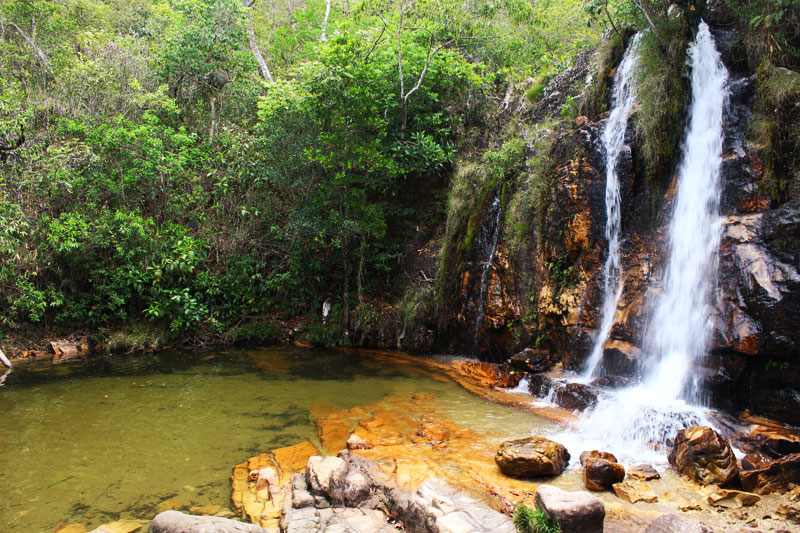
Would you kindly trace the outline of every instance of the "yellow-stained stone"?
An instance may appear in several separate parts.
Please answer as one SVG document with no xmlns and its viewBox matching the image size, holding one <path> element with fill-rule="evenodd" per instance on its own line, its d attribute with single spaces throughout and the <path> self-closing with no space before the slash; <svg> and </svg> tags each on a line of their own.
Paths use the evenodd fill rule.
<svg viewBox="0 0 800 533">
<path fill-rule="evenodd" d="M 104 531 L 110 533 L 132 533 L 141 529 L 146 523 L 136 521 L 122 520 L 101 525 L 90 533 L 93 533 L 97 531 Z"/>
<path fill-rule="evenodd" d="M 87 529 L 84 525 L 80 524 L 76 524 L 72 523 L 73 524 L 65 524 L 58 527 L 55 531 L 55 533 L 87 533 Z"/>
</svg>

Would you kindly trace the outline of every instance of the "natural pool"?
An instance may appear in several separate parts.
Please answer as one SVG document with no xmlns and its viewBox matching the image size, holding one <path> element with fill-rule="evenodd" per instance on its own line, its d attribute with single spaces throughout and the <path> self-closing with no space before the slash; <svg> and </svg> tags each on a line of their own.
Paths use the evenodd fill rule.
<svg viewBox="0 0 800 533">
<path fill-rule="evenodd" d="M 0 390 L 0 495 L 0 532 L 53 532 L 61 523 L 76 522 L 93 527 L 117 519 L 151 519 L 159 503 L 176 496 L 198 504 L 230 506 L 230 468 L 248 457 L 264 451 L 310 439 L 322 450 L 310 412 L 316 406 L 333 404 L 342 410 L 388 398 L 426 392 L 436 396 L 437 411 L 466 427 L 481 431 L 517 436 L 556 430 L 552 424 L 530 413 L 499 405 L 470 394 L 448 379 L 433 379 L 420 368 L 363 353 L 281 347 L 257 349 L 115 357 L 58 364 L 38 363 L 23 365 L 9 374 Z"/>
</svg>

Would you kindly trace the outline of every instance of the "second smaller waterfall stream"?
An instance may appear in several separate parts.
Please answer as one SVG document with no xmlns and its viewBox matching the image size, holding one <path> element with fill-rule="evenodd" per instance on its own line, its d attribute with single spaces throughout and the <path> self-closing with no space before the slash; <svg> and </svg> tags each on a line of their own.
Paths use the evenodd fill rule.
<svg viewBox="0 0 800 533">
<path fill-rule="evenodd" d="M 606 188 L 605 192 L 606 218 L 605 236 L 608 243 L 608 253 L 603 272 L 604 289 L 601 324 L 593 349 L 581 377 L 581 381 L 588 381 L 595 376 L 603 355 L 603 347 L 613 325 L 615 312 L 623 289 L 622 269 L 620 251 L 621 206 L 619 178 L 617 172 L 617 165 L 624 146 L 628 120 L 636 100 L 635 85 L 635 73 L 638 62 L 638 50 L 641 34 L 637 33 L 631 40 L 614 77 L 614 83 L 612 97 L 612 109 L 608 118 L 602 139 L 606 158 Z"/>
</svg>

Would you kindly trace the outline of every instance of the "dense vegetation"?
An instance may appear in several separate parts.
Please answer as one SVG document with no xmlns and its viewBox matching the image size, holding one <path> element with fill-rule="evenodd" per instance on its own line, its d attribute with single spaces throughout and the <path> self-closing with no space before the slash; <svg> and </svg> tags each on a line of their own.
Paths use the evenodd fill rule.
<svg viewBox="0 0 800 533">
<path fill-rule="evenodd" d="M 667 17 L 667 4 L 658 0 L 607 2 L 603 0 L 511 0 L 462 3 L 445 0 L 305 0 L 240 2 L 236 0 L 0 0 L 0 326 L 5 333 L 33 325 L 49 329 L 123 328 L 146 323 L 180 338 L 256 338 L 275 334 L 266 317 L 317 314 L 323 300 L 332 301 L 337 336 L 374 302 L 399 300 L 406 284 L 400 260 L 408 240 L 420 226 L 446 226 L 454 232 L 472 227 L 474 211 L 503 180 L 517 179 L 523 144 L 518 127 L 494 120 L 509 84 L 527 87 L 526 98 L 535 103 L 548 80 L 571 63 L 577 51 L 594 46 L 605 30 L 611 42 L 599 75 L 606 78 L 622 48 L 621 30 L 652 27 L 652 83 L 665 79 L 680 89 L 679 61 L 687 29 Z M 761 106 L 783 105 L 797 121 L 797 39 L 796 0 L 733 1 L 746 19 L 738 20 L 768 52 L 759 73 L 770 90 Z M 650 104 L 667 117 L 643 112 L 653 123 L 642 125 L 653 175 L 665 174 L 682 105 L 678 97 Z M 596 92 L 566 103 L 559 120 L 604 109 L 604 84 Z M 765 121 L 760 131 L 764 143 L 796 142 L 797 129 Z M 783 147 L 766 164 L 777 169 L 791 151 Z M 515 221 L 521 236 L 536 226 Z M 788 194 L 789 186 L 779 179 L 775 186 Z M 446 255 L 457 243 L 444 242 Z"/>
</svg>

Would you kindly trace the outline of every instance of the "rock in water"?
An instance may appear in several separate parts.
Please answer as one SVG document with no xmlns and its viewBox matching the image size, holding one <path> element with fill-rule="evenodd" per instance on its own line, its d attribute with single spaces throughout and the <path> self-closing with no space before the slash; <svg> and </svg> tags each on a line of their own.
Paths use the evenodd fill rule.
<svg viewBox="0 0 800 533">
<path fill-rule="evenodd" d="M 660 478 L 660 475 L 651 464 L 639 464 L 628 469 L 627 474 L 628 477 L 640 480 L 647 481 Z"/>
<path fill-rule="evenodd" d="M 158 514 L 149 525 L 148 533 L 268 533 L 266 529 L 255 525 L 224 518 L 188 515 L 177 511 L 170 510 Z"/>
<path fill-rule="evenodd" d="M 599 458 L 607 460 L 615 463 L 618 462 L 616 457 L 612 454 L 608 452 L 603 452 L 596 450 L 582 452 L 579 457 L 581 466 L 586 466 L 587 461 Z"/>
<path fill-rule="evenodd" d="M 744 490 L 758 494 L 767 494 L 777 492 L 785 492 L 790 489 L 790 484 L 800 484 L 800 453 L 795 453 L 771 462 L 760 468 L 740 471 L 740 479 Z"/>
<path fill-rule="evenodd" d="M 640 481 L 632 480 L 614 484 L 612 488 L 617 496 L 622 499 L 626 500 L 631 503 L 636 503 L 640 501 L 643 501 L 647 503 L 654 503 L 658 499 L 656 495 L 648 486 L 648 485 Z"/>
<path fill-rule="evenodd" d="M 558 521 L 563 533 L 602 533 L 605 510 L 603 502 L 598 498 L 585 491 L 569 492 L 550 485 L 543 484 L 538 487 L 535 497 L 536 507 L 543 511 L 551 520 Z"/>
<path fill-rule="evenodd" d="M 563 445 L 545 438 L 537 437 L 529 437 L 505 442 L 501 444 L 495 457 L 495 461 L 502 472 L 506 475 L 518 478 L 528 478 L 560 475 L 568 465 L 570 455 Z"/>
<path fill-rule="evenodd" d="M 738 476 L 738 468 L 736 459 L 728 442 L 712 429 L 704 426 L 696 426 L 681 430 L 677 433 L 674 444 L 667 458 L 676 471 L 698 483 L 706 485 L 714 484 L 724 487 L 734 483 Z"/>
<path fill-rule="evenodd" d="M 589 490 L 600 491 L 611 489 L 614 484 L 622 482 L 625 476 L 625 470 L 623 466 L 616 462 L 611 460 L 599 457 L 587 458 L 584 467 L 583 476 L 584 484 Z"/>
</svg>

